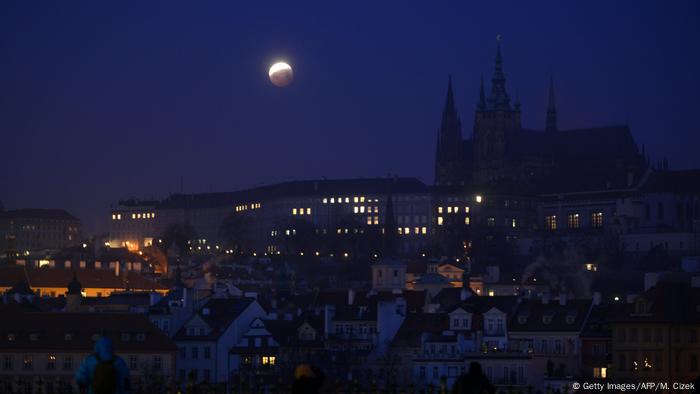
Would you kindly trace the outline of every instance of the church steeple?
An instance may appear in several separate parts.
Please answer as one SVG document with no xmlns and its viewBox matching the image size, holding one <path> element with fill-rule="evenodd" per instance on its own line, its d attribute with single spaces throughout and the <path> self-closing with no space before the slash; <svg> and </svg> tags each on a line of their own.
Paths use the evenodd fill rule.
<svg viewBox="0 0 700 394">
<path fill-rule="evenodd" d="M 462 148 L 463 144 L 461 130 L 461 121 L 457 112 L 455 103 L 451 76 L 449 76 L 446 97 L 439 130 L 436 150 L 435 173 L 435 183 L 441 185 L 458 184 L 464 180 L 462 178 L 464 165 Z"/>
<path fill-rule="evenodd" d="M 510 99 L 506 91 L 506 86 L 505 76 L 503 71 L 501 50 L 500 45 L 500 38 L 499 36 L 497 46 L 497 52 L 495 60 L 495 67 L 492 79 L 491 93 L 488 100 L 490 110 L 502 110 L 509 111 L 511 110 Z"/>
<path fill-rule="evenodd" d="M 552 132 L 557 131 L 557 120 L 555 100 L 554 85 L 552 76 L 550 76 L 549 92 L 548 99 L 547 111 L 546 120 L 546 125 L 545 130 L 548 132 Z"/>
<path fill-rule="evenodd" d="M 445 104 L 443 111 L 441 126 L 441 130 L 447 130 L 451 132 L 457 132 L 461 135 L 461 126 L 459 117 L 457 113 L 455 105 L 454 98 L 451 75 L 449 75 L 448 79 L 448 83 L 446 99 Z M 460 129 L 455 130 L 458 126 Z"/>
</svg>

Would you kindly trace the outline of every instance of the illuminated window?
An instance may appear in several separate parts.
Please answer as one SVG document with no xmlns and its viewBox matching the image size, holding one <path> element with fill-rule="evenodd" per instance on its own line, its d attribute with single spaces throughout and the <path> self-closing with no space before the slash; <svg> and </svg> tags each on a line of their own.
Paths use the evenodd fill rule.
<svg viewBox="0 0 700 394">
<path fill-rule="evenodd" d="M 452 213 L 453 209 L 451 206 L 448 206 L 447 209 L 447 213 Z"/>
<path fill-rule="evenodd" d="M 459 212 L 459 208 L 460 207 L 456 206 L 452 209 L 454 209 L 454 213 L 458 213 Z"/>
<path fill-rule="evenodd" d="M 419 234 L 420 232 L 420 228 L 418 227 L 414 227 L 414 234 Z"/>
<path fill-rule="evenodd" d="M 363 196 L 360 197 L 360 202 L 364 202 L 365 201 L 365 197 Z"/>
<path fill-rule="evenodd" d="M 335 203 L 335 198 L 330 198 L 330 203 Z"/>
<path fill-rule="evenodd" d="M 512 228 L 516 228 L 517 224 L 517 222 L 515 218 L 514 218 L 510 220 L 510 223 Z"/>
<path fill-rule="evenodd" d="M 311 215 L 311 208 L 306 208 L 306 213 L 307 215 Z"/>
<path fill-rule="evenodd" d="M 345 197 L 345 203 L 349 203 L 350 201 L 349 197 Z"/>
<path fill-rule="evenodd" d="M 437 218 L 437 222 L 438 226 L 444 225 L 443 224 L 443 218 L 442 216 L 438 216 Z"/>
<path fill-rule="evenodd" d="M 360 213 L 364 213 L 365 212 L 365 208 L 366 207 L 362 206 L 360 208 Z"/>
<path fill-rule="evenodd" d="M 328 203 L 328 198 L 323 198 L 322 202 L 325 204 Z"/>
<path fill-rule="evenodd" d="M 465 223 L 465 225 L 470 225 L 470 217 L 466 216 L 464 221 Z"/>
<path fill-rule="evenodd" d="M 368 225 L 372 225 L 372 216 L 368 216 L 367 219 L 367 223 Z"/>
<path fill-rule="evenodd" d="M 602 227 L 603 223 L 603 213 L 601 212 L 596 212 L 591 214 L 591 226 L 597 228 Z"/>
<path fill-rule="evenodd" d="M 262 356 L 262 364 L 264 365 L 268 365 L 272 366 L 275 365 L 276 359 L 276 357 L 274 356 Z"/>
<path fill-rule="evenodd" d="M 404 234 L 406 234 L 406 235 L 410 234 L 410 229 L 409 227 L 405 227 L 404 230 Z"/>
<path fill-rule="evenodd" d="M 297 215 L 297 210 L 296 208 L 292 208 L 292 215 Z"/>
<path fill-rule="evenodd" d="M 548 230 L 556 230 L 557 228 L 557 222 L 556 215 L 550 215 L 545 217 L 545 225 Z"/>
<path fill-rule="evenodd" d="M 380 224 L 379 223 L 379 217 L 377 216 L 375 216 L 373 220 L 373 224 L 376 225 Z"/>
<path fill-rule="evenodd" d="M 132 219 L 136 219 L 136 214 L 132 213 Z"/>
<path fill-rule="evenodd" d="M 112 220 L 116 220 L 116 214 L 112 214 Z"/>
<path fill-rule="evenodd" d="M 437 208 L 439 214 L 442 214 L 443 212 L 443 207 L 439 206 L 438 209 Z"/>
<path fill-rule="evenodd" d="M 466 206 L 464 208 L 464 212 L 467 213 L 471 212 L 470 211 L 470 207 Z"/>
<path fill-rule="evenodd" d="M 427 235 L 427 227 L 422 227 L 421 229 L 421 233 L 425 235 L 426 233 Z"/>
<path fill-rule="evenodd" d="M 494 290 L 489 290 L 488 292 L 488 296 L 492 296 L 491 297 L 495 296 L 495 294 Z"/>
<path fill-rule="evenodd" d="M 353 200 L 354 203 L 358 203 L 359 201 L 359 199 L 356 195 L 353 199 Z"/>
<path fill-rule="evenodd" d="M 475 196 L 475 200 L 477 203 L 481 203 L 482 201 L 482 197 L 481 195 L 477 195 Z"/>
<path fill-rule="evenodd" d="M 121 220 L 121 214 L 117 214 L 117 220 Z"/>
<path fill-rule="evenodd" d="M 487 226 L 490 227 L 495 227 L 495 218 L 491 217 L 490 217 L 488 218 L 487 219 Z"/>
<path fill-rule="evenodd" d="M 398 232 L 399 234 L 403 234 L 403 230 L 400 226 L 398 229 Z"/>
<path fill-rule="evenodd" d="M 575 214 L 569 214 L 568 217 L 568 227 L 574 229 L 579 228 L 580 226 L 580 217 L 578 213 L 573 213 Z"/>
<path fill-rule="evenodd" d="M 359 207 L 358 206 L 354 206 L 353 208 L 353 212 L 356 213 L 360 212 L 359 211 Z"/>
</svg>

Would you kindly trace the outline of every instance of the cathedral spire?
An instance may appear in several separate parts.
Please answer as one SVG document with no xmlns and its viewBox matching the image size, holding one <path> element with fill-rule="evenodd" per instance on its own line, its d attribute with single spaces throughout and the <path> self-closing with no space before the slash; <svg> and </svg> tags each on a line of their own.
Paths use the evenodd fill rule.
<svg viewBox="0 0 700 394">
<path fill-rule="evenodd" d="M 446 99 L 445 106 L 444 105 L 441 127 L 444 130 L 454 127 L 459 121 L 455 105 L 453 92 L 451 74 L 448 78 L 448 83 Z"/>
<path fill-rule="evenodd" d="M 497 52 L 495 60 L 495 67 L 492 82 L 491 93 L 488 100 L 489 104 L 491 110 L 511 110 L 510 101 L 506 89 L 505 83 L 506 83 L 502 65 L 502 59 L 500 43 L 500 34 L 497 38 Z"/>
<path fill-rule="evenodd" d="M 555 97 L 553 77 L 550 74 L 550 82 L 549 87 L 548 100 L 546 120 L 546 124 L 545 131 L 550 132 L 557 131 L 557 117 L 556 112 Z"/>
<path fill-rule="evenodd" d="M 480 85 L 479 100 L 477 106 L 477 110 L 480 111 L 485 111 L 486 109 L 486 101 L 484 87 L 484 83 L 483 76 L 482 76 L 480 81 Z"/>
</svg>

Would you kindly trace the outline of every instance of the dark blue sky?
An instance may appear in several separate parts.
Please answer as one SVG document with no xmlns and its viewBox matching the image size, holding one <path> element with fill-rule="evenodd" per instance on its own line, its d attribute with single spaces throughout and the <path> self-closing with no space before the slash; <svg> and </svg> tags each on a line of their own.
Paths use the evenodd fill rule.
<svg viewBox="0 0 700 394">
<path fill-rule="evenodd" d="M 549 73 L 554 75 L 561 129 L 627 123 L 654 158 L 668 157 L 674 168 L 700 167 L 698 113 L 700 109 L 700 1 L 477 2 L 395 2 L 323 1 L 315 4 L 304 2 L 186 2 L 4 1 L 0 5 L 0 199 L 7 208 L 62 207 L 83 219 L 87 232 L 104 230 L 110 204 L 124 197 L 161 197 L 179 190 L 182 176 L 185 192 L 223 191 L 288 180 L 327 177 L 372 177 L 395 173 L 432 182 L 435 141 L 448 73 L 452 73 L 465 136 L 470 134 L 480 75 L 490 80 L 497 34 L 501 34 L 509 94 L 521 96 L 524 127 L 543 128 Z M 274 88 L 267 79 L 267 68 L 276 59 L 287 59 L 295 69 L 295 82 L 286 89 Z"/>
</svg>

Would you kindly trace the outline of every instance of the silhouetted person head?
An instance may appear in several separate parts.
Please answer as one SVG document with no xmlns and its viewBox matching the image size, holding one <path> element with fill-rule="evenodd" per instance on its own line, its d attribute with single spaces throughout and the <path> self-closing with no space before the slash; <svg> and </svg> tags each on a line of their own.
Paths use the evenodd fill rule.
<svg viewBox="0 0 700 394">
<path fill-rule="evenodd" d="M 469 373 L 472 374 L 477 375 L 481 375 L 482 373 L 482 368 L 479 362 L 471 362 L 469 368 Z"/>
<path fill-rule="evenodd" d="M 299 364 L 295 370 L 295 379 L 292 388 L 292 394 L 314 394 L 319 393 L 325 379 L 325 376 L 321 370 L 308 364 Z"/>
<path fill-rule="evenodd" d="M 462 374 L 457 380 L 452 388 L 451 393 L 454 394 L 491 394 L 495 393 L 495 388 L 484 374 L 483 374 L 481 365 L 477 362 L 471 362 L 469 366 L 469 370 L 467 374 Z"/>
</svg>

